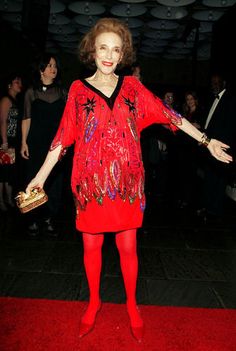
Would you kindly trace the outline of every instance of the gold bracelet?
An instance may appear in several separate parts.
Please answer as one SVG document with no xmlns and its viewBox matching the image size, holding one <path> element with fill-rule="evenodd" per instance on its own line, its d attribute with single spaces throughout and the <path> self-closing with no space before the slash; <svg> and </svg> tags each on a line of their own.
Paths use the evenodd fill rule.
<svg viewBox="0 0 236 351">
<path fill-rule="evenodd" d="M 205 133 L 203 133 L 201 138 L 200 143 L 206 147 L 208 146 L 211 140 L 210 137 L 209 139 Z"/>
</svg>

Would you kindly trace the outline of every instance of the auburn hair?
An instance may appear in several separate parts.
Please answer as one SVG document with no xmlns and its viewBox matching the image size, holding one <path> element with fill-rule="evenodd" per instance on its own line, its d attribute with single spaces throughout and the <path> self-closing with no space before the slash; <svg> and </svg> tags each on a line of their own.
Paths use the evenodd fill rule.
<svg viewBox="0 0 236 351">
<path fill-rule="evenodd" d="M 117 19 L 113 18 L 103 18 L 97 21 L 97 22 L 83 38 L 79 46 L 79 58 L 81 62 L 90 67 L 95 68 L 95 61 L 94 56 L 96 48 L 95 47 L 95 41 L 98 35 L 104 33 L 111 32 L 117 34 L 121 38 L 122 42 L 122 54 L 123 54 L 120 64 L 119 62 L 119 67 L 129 66 L 134 62 L 135 58 L 135 54 L 132 41 L 132 36 L 130 31 L 125 23 Z"/>
</svg>

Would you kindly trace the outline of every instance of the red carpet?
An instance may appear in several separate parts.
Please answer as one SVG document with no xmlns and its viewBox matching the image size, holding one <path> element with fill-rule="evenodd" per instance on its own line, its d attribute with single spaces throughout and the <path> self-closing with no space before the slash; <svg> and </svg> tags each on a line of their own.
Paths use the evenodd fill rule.
<svg viewBox="0 0 236 351">
<path fill-rule="evenodd" d="M 98 315 L 94 331 L 82 340 L 78 340 L 77 331 L 80 318 L 86 305 L 84 302 L 77 302 L 35 299 L 10 298 L 0 298 L 0 351 L 137 351 L 236 351 L 236 310 L 169 307 L 147 306 L 143 304 L 140 308 L 146 327 L 144 342 L 140 346 L 134 341 L 130 333 L 127 313 L 124 305 L 104 303 L 101 311 Z"/>
</svg>

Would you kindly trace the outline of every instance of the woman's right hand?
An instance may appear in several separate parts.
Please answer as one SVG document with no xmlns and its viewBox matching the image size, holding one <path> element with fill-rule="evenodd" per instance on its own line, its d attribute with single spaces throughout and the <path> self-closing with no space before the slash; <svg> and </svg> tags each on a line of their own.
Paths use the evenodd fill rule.
<svg viewBox="0 0 236 351">
<path fill-rule="evenodd" d="M 61 151 L 61 146 L 57 146 L 54 150 L 48 152 L 48 153 L 43 164 L 34 178 L 31 180 L 26 189 L 26 193 L 30 195 L 31 190 L 35 189 L 35 188 L 39 189 L 43 189 L 44 184 L 48 176 L 55 165 L 56 164 Z"/>
<path fill-rule="evenodd" d="M 37 177 L 33 178 L 27 186 L 26 190 L 25 191 L 28 196 L 32 190 L 35 189 L 39 189 L 39 190 L 43 189 L 44 183 L 45 182 L 40 179 L 40 178 L 36 176 Z"/>
<path fill-rule="evenodd" d="M 22 157 L 25 159 L 29 159 L 29 149 L 27 144 L 25 143 L 26 144 L 22 144 L 21 148 L 21 152 L 20 152 Z"/>
</svg>

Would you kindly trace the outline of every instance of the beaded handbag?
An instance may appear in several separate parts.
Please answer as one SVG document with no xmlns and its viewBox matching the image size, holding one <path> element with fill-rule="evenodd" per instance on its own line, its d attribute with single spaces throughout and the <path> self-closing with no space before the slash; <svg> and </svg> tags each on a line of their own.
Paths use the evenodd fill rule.
<svg viewBox="0 0 236 351">
<path fill-rule="evenodd" d="M 29 212 L 29 211 L 34 209 L 48 201 L 48 197 L 43 189 L 32 189 L 29 195 L 22 191 L 19 192 L 16 197 L 16 202 L 17 206 L 23 214 L 24 213 Z"/>
</svg>

